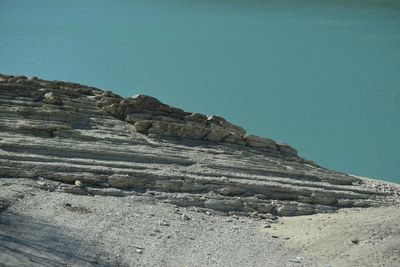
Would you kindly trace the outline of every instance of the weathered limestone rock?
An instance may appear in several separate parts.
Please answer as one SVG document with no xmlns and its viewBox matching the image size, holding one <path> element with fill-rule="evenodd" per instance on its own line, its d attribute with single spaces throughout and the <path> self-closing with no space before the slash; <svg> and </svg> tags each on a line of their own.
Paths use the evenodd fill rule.
<svg viewBox="0 0 400 267">
<path fill-rule="evenodd" d="M 276 143 L 272 140 L 265 138 L 253 135 L 245 135 L 244 137 L 243 135 L 243 140 L 250 146 L 256 148 L 263 148 L 272 150 L 276 150 L 278 149 Z"/>
<path fill-rule="evenodd" d="M 134 124 L 136 130 L 141 133 L 148 133 L 148 131 L 151 127 L 152 129 L 153 122 L 148 120 L 144 120 L 142 121 L 136 121 Z"/>
<path fill-rule="evenodd" d="M 246 145 L 255 148 L 273 150 L 279 153 L 293 156 L 297 156 L 297 151 L 286 144 L 277 144 L 272 140 L 252 135 L 246 135 L 246 130 L 241 127 L 228 122 L 224 118 L 213 115 L 208 116 L 201 114 L 184 112 L 183 110 L 171 107 L 162 103 L 153 97 L 142 95 L 137 95 L 131 98 L 123 99 L 108 91 L 105 93 L 101 93 L 96 97 L 98 104 L 103 110 L 124 121 L 134 124 L 138 132 L 145 134 L 183 139 L 202 140 L 213 142 L 222 142 L 240 145 Z"/>
<path fill-rule="evenodd" d="M 133 188 L 135 187 L 135 183 L 133 178 L 128 175 L 118 174 L 114 174 L 110 176 L 109 176 L 107 181 L 110 186 L 116 188 Z"/>
<path fill-rule="evenodd" d="M 0 75 L 0 177 L 6 177 L 54 180 L 65 184 L 64 192 L 88 195 L 98 194 L 123 197 L 134 192 L 159 192 L 151 195 L 160 200 L 183 206 L 195 206 L 232 214 L 238 214 L 268 218 L 267 213 L 289 216 L 335 211 L 340 208 L 377 206 L 391 203 L 393 191 L 376 188 L 356 177 L 322 168 L 313 162 L 299 157 L 295 149 L 266 138 L 246 134 L 244 129 L 231 123 L 220 117 L 188 112 L 167 105 L 152 97 L 141 95 L 129 98 L 123 98 L 111 92 L 73 83 L 43 80 L 21 76 Z"/>
</svg>

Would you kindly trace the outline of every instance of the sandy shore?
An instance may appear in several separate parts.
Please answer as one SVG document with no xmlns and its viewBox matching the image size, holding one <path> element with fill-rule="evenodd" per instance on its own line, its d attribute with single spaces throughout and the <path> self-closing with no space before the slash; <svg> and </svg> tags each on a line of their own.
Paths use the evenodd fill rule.
<svg viewBox="0 0 400 267">
<path fill-rule="evenodd" d="M 37 181 L 22 179 L 0 179 L 0 202 L 4 206 L 0 216 L 0 262 L 5 266 L 400 266 L 400 208 L 392 207 L 343 210 L 337 213 L 295 217 L 280 218 L 278 222 L 242 217 L 226 217 L 214 212 L 191 208 L 179 208 L 169 204 L 160 202 L 149 196 L 110 197 L 98 196 L 81 196 L 47 191 Z"/>
<path fill-rule="evenodd" d="M 11 192 L 20 199 L 0 214 L 0 261 L 7 266 L 300 266 L 292 260 L 302 256 L 302 264 L 310 265 L 313 261 L 301 255 L 295 250 L 283 247 L 283 240 L 277 240 L 270 235 L 261 231 L 265 221 L 256 221 L 248 217 L 238 218 L 217 215 L 212 212 L 205 212 L 191 208 L 178 208 L 173 205 L 157 201 L 151 197 L 137 196 L 123 197 L 83 196 L 33 189 L 30 180 L 12 182 L 6 179 L 0 179 L 0 195 L 4 197 L 3 191 Z"/>
<path fill-rule="evenodd" d="M 319 214 L 307 216 L 291 217 L 282 218 L 278 224 L 264 230 L 267 233 L 277 236 L 281 239 L 285 240 L 285 246 L 300 251 L 306 255 L 318 259 L 317 262 L 322 262 L 326 266 L 400 266 L 400 207 L 384 207 L 380 208 L 352 209 L 342 210 L 337 213 L 331 214 Z"/>
</svg>

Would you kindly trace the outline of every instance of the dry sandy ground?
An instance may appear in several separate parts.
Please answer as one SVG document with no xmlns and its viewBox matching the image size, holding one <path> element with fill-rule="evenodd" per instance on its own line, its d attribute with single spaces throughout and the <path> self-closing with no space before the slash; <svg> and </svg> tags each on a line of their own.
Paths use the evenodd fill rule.
<svg viewBox="0 0 400 267">
<path fill-rule="evenodd" d="M 37 181 L 0 179 L 0 198 L 10 198 L 13 194 L 21 199 L 0 214 L 0 265 L 5 266 L 293 266 L 310 265 L 311 261 L 294 250 L 282 247 L 282 242 L 261 231 L 264 221 L 256 221 L 250 218 L 235 218 L 202 212 L 191 209 L 178 208 L 170 204 L 160 202 L 151 197 L 139 196 L 120 197 L 84 196 L 53 192 L 37 189 L 32 190 L 32 183 Z M 297 257 L 302 257 L 301 264 L 295 262 Z"/>
<path fill-rule="evenodd" d="M 383 208 L 377 208 L 355 209 L 342 210 L 334 214 L 320 214 L 307 216 L 291 217 L 282 218 L 280 222 L 275 226 L 264 230 L 264 231 L 282 238 L 288 237 L 285 242 L 285 246 L 299 250 L 310 257 L 319 258 L 318 262 L 323 262 L 327 266 L 400 266 L 400 207 L 385 207 Z"/>
<path fill-rule="evenodd" d="M 260 221 L 250 218 L 234 218 L 188 208 L 181 208 L 144 196 L 114 197 L 94 196 L 80 196 L 43 190 L 44 186 L 36 181 L 21 179 L 0 179 L 0 206 L 15 202 L 0 213 L 0 266 L 400 266 L 400 213 L 398 207 L 340 211 L 336 214 L 325 214 L 286 218 L 281 218 L 278 223 L 271 223 L 264 220 Z"/>
</svg>

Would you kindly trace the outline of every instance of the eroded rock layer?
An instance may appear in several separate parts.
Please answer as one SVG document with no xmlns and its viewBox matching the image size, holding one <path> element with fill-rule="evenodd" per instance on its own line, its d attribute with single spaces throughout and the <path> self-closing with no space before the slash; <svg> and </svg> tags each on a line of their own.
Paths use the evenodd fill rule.
<svg viewBox="0 0 400 267">
<path fill-rule="evenodd" d="M 195 206 L 224 212 L 262 216 L 267 213 L 282 215 L 298 215 L 332 211 L 345 207 L 362 207 L 382 205 L 390 202 L 390 192 L 382 192 L 364 185 L 364 181 L 349 175 L 325 169 L 312 162 L 299 157 L 296 150 L 285 144 L 281 144 L 269 139 L 247 134 L 245 130 L 219 117 L 187 112 L 164 104 L 152 97 L 140 95 L 130 98 L 123 98 L 111 92 L 68 82 L 47 81 L 32 77 L 0 75 L 0 176 L 53 180 L 64 183 L 60 190 L 71 193 L 122 196 L 135 192 L 146 192 L 159 199 L 183 206 Z"/>
</svg>

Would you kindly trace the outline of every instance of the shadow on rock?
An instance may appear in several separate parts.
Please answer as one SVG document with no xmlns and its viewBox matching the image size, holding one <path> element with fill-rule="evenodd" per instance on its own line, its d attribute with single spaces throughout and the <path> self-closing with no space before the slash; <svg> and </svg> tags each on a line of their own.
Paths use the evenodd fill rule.
<svg viewBox="0 0 400 267">
<path fill-rule="evenodd" d="M 122 266 L 122 264 L 108 260 L 106 254 L 84 240 L 79 240 L 71 234 L 69 234 L 66 230 L 39 219 L 29 217 L 7 210 L 0 215 L 0 265 L 5 266 L 103 266 Z"/>
</svg>

